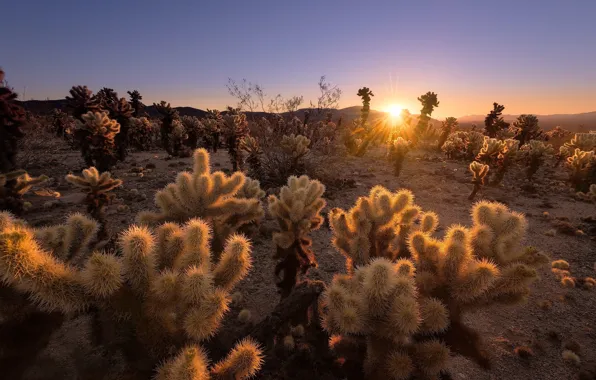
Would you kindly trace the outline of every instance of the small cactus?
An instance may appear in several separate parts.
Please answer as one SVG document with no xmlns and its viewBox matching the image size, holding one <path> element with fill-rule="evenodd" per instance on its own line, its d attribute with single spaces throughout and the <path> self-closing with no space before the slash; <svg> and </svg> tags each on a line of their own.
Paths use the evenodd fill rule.
<svg viewBox="0 0 596 380">
<path fill-rule="evenodd" d="M 23 197 L 31 188 L 48 180 L 48 177 L 44 175 L 37 177 L 30 177 L 23 169 L 11 172 L 0 174 L 0 211 L 9 211 L 17 215 L 21 215 L 25 210 Z"/>
<path fill-rule="evenodd" d="M 486 182 L 487 175 L 489 171 L 489 166 L 478 162 L 474 160 L 469 166 L 469 170 L 471 171 L 473 176 L 472 181 L 473 186 L 474 184 L 473 190 L 468 199 L 473 200 L 478 192 Z"/>
<path fill-rule="evenodd" d="M 82 121 L 77 120 L 75 134 L 81 144 L 81 151 L 84 159 L 87 166 L 95 166 L 101 171 L 107 171 L 114 165 L 117 159 L 116 150 L 114 141 L 115 137 L 120 131 L 120 126 L 116 121 L 109 118 L 106 112 L 89 112 L 81 116 Z"/>
<path fill-rule="evenodd" d="M 406 155 L 411 150 L 411 145 L 409 141 L 407 141 L 400 136 L 390 144 L 389 155 L 389 160 L 393 163 L 394 169 L 394 174 L 396 177 L 400 175 Z"/>
</svg>

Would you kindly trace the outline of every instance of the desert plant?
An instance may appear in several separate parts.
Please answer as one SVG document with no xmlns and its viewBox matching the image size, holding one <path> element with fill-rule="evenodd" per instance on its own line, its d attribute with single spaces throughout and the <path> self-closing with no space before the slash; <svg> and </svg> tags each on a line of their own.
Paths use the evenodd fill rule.
<svg viewBox="0 0 596 380">
<path fill-rule="evenodd" d="M 494 165 L 496 162 L 499 154 L 504 146 L 504 142 L 495 138 L 491 138 L 485 135 L 481 150 L 475 158 L 477 160 L 488 165 Z"/>
<path fill-rule="evenodd" d="M 260 178 L 262 174 L 262 158 L 263 152 L 258 142 L 255 138 L 250 136 L 245 136 L 242 140 L 239 147 L 242 151 L 246 153 L 246 161 L 248 165 L 249 171 L 249 175 L 258 178 Z"/>
<path fill-rule="evenodd" d="M 422 107 L 420 113 L 419 119 L 415 129 L 415 137 L 420 138 L 428 132 L 430 117 L 435 107 L 439 107 L 439 102 L 437 98 L 437 94 L 430 91 L 418 97 L 418 101 L 421 102 Z"/>
<path fill-rule="evenodd" d="M 100 107 L 104 110 L 109 110 L 113 105 L 119 101 L 118 95 L 116 91 L 111 88 L 104 87 L 97 91 L 95 96 L 100 103 Z"/>
<path fill-rule="evenodd" d="M 185 130 L 187 137 L 186 143 L 189 148 L 194 151 L 198 146 L 199 139 L 204 133 L 204 127 L 200 120 L 196 117 L 192 116 L 181 116 L 181 122 Z"/>
<path fill-rule="evenodd" d="M 0 173 L 13 170 L 17 168 L 16 159 L 19 145 L 18 141 L 24 137 L 24 133 L 22 129 L 26 121 L 25 112 L 22 107 L 15 103 L 17 95 L 8 88 L 4 87 L 0 87 Z"/>
<path fill-rule="evenodd" d="M 91 167 L 82 171 L 82 176 L 77 176 L 70 173 L 65 177 L 66 181 L 74 185 L 86 194 L 85 203 L 87 206 L 87 211 L 91 216 L 99 225 L 99 230 L 98 234 L 100 239 L 107 237 L 107 230 L 105 214 L 105 207 L 111 203 L 114 197 L 111 191 L 116 188 L 122 185 L 122 180 L 112 178 L 111 173 L 107 172 L 100 173 L 95 167 Z"/>
<path fill-rule="evenodd" d="M 503 179 L 505 174 L 515 162 L 519 151 L 519 140 L 511 139 L 504 140 L 500 151 L 497 156 L 496 165 L 496 171 L 493 180 L 493 185 L 498 185 Z"/>
<path fill-rule="evenodd" d="M 519 144 L 520 146 L 531 140 L 537 140 L 543 136 L 543 130 L 539 127 L 539 123 L 538 119 L 535 115 L 527 114 L 521 114 L 513 124 L 513 128 L 515 131 L 515 139 L 519 140 Z"/>
<path fill-rule="evenodd" d="M 168 153 L 173 156 L 180 157 L 187 157 L 190 155 L 190 151 L 186 147 L 186 143 L 188 139 L 187 131 L 185 127 L 180 119 L 176 119 L 172 121 L 170 133 L 168 135 L 168 143 L 169 149 Z"/>
<path fill-rule="evenodd" d="M 158 364 L 162 363 L 157 370 L 157 379 L 208 377 L 245 379 L 255 374 L 261 363 L 261 350 L 252 340 L 246 340 L 236 345 L 227 358 L 210 368 L 206 356 L 199 343 L 215 334 L 230 303 L 230 292 L 238 281 L 246 275 L 251 265 L 250 244 L 244 237 L 237 235 L 228 238 L 221 259 L 213 261 L 209 245 L 210 233 L 208 225 L 199 219 L 194 219 L 182 226 L 171 223 L 161 226 L 155 231 L 142 227 L 132 226 L 122 234 L 118 241 L 118 253 L 95 252 L 86 257 L 81 266 L 72 266 L 53 252 L 46 250 L 38 239 L 40 235 L 9 215 L 3 215 L 0 231 L 0 272 L 6 285 L 30 296 L 31 301 L 43 311 L 56 311 L 66 314 L 89 311 L 97 320 L 95 339 L 100 344 L 121 348 L 130 370 L 147 377 Z M 70 240 L 76 243 L 86 241 L 80 228 L 71 230 L 82 240 Z M 173 351 L 179 353 L 163 363 Z M 110 334 L 117 327 L 120 333 Z"/>
<path fill-rule="evenodd" d="M 179 115 L 177 110 L 173 109 L 170 104 L 165 102 L 166 101 L 161 101 L 159 104 L 155 103 L 153 105 L 161 116 L 161 125 L 160 129 L 161 141 L 162 147 L 166 150 L 168 154 L 174 156 L 170 141 L 171 141 L 171 135 L 173 131 L 174 127 L 174 121 L 179 120 Z"/>
<path fill-rule="evenodd" d="M 120 126 L 120 132 L 115 136 L 114 141 L 118 159 L 122 161 L 126 158 L 129 141 L 128 139 L 129 135 L 128 131 L 129 131 L 133 110 L 130 104 L 123 98 L 118 99 L 116 93 L 114 93 L 115 99 L 106 103 L 104 108 L 109 112 L 109 117 L 117 122 Z"/>
<path fill-rule="evenodd" d="M 343 360 L 358 363 L 366 379 L 387 379 L 438 378 L 447 368 L 450 351 L 470 358 L 486 368 L 491 364 L 479 334 L 464 324 L 463 314 L 492 304 L 513 304 L 523 301 L 529 292 L 529 285 L 537 278 L 536 267 L 548 262 L 548 258 L 533 249 L 524 248 L 521 243 L 528 225 L 523 215 L 510 211 L 503 205 L 497 203 L 481 202 L 474 206 L 472 213 L 474 225 L 470 229 L 457 225 L 450 227 L 443 241 L 432 239 L 428 231 L 420 230 L 408 233 L 408 244 L 411 250 L 411 260 L 369 255 L 354 272 L 351 260 L 347 260 L 348 275 L 336 275 L 323 296 L 324 326 L 331 333 L 330 346 Z M 439 223 L 435 215 L 431 224 Z M 343 233 L 334 238 L 343 238 Z"/>
<path fill-rule="evenodd" d="M 449 136 L 442 149 L 450 159 L 451 158 L 470 160 L 474 160 L 481 150 L 483 146 L 485 136 L 478 132 L 474 131 L 457 131 Z"/>
<path fill-rule="evenodd" d="M 136 118 L 142 117 L 141 113 L 144 107 L 143 103 L 141 102 L 142 98 L 142 97 L 138 90 L 133 90 L 135 91 L 127 91 L 128 94 L 130 98 L 130 104 L 133 110 L 133 112 L 132 116 Z"/>
<path fill-rule="evenodd" d="M 485 118 L 485 128 L 484 133 L 488 136 L 492 138 L 497 137 L 498 132 L 509 127 L 510 124 L 504 121 L 503 117 L 501 116 L 503 111 L 505 107 L 495 102 L 493 104 L 493 108 Z"/>
<path fill-rule="evenodd" d="M 541 141 L 535 140 L 531 140 L 520 148 L 520 156 L 526 168 L 526 175 L 528 180 L 532 179 L 534 175 L 542 165 L 547 158 L 554 153 L 552 146 Z"/>
<path fill-rule="evenodd" d="M 212 110 L 208 109 L 207 117 L 202 120 L 202 122 L 205 127 L 206 131 L 206 135 L 205 137 L 207 145 L 215 154 L 220 144 L 220 137 L 223 124 L 222 116 L 218 110 Z"/>
<path fill-rule="evenodd" d="M 580 198 L 580 199 L 593 202 L 594 203 L 596 203 L 596 184 L 591 184 L 587 192 L 579 192 L 575 194 Z"/>
<path fill-rule="evenodd" d="M 596 134 L 584 133 L 576 133 L 572 139 L 568 142 L 564 143 L 559 149 L 557 165 L 573 155 L 576 149 L 580 149 L 582 151 L 596 151 Z"/>
<path fill-rule="evenodd" d="M 183 222 L 193 218 L 199 217 L 207 221 L 212 226 L 214 233 L 213 250 L 218 253 L 222 250 L 224 240 L 237 231 L 240 226 L 259 219 L 263 217 L 263 208 L 258 199 L 242 199 L 235 196 L 242 187 L 246 179 L 244 173 L 238 172 L 229 177 L 222 172 L 211 172 L 208 152 L 201 148 L 194 151 L 194 165 L 193 172 L 180 172 L 175 181 L 156 193 L 155 201 L 161 212 L 141 212 L 136 219 L 141 223 L 154 225 L 165 222 Z"/>
<path fill-rule="evenodd" d="M 292 158 L 293 162 L 293 166 L 300 167 L 300 160 L 309 153 L 310 149 L 309 148 L 311 141 L 307 138 L 305 136 L 292 134 L 288 136 L 284 135 L 280 143 L 280 148 L 281 146 L 283 152 Z"/>
<path fill-rule="evenodd" d="M 329 223 L 334 235 L 332 242 L 337 249 L 346 257 L 346 266 L 349 273 L 353 273 L 354 268 L 365 265 L 375 258 L 386 258 L 390 260 L 409 256 L 409 249 L 406 241 L 407 237 L 415 228 L 414 222 L 421 220 L 419 228 L 426 233 L 432 233 L 437 227 L 436 216 L 433 212 L 425 213 L 414 202 L 414 194 L 406 189 L 393 193 L 381 186 L 375 186 L 366 197 L 360 197 L 354 206 L 347 211 L 337 208 L 332 209 L 329 214 Z"/>
<path fill-rule="evenodd" d="M 400 175 L 406 155 L 410 151 L 411 147 L 410 142 L 405 140 L 401 137 L 399 137 L 391 143 L 388 155 L 389 159 L 392 163 L 394 168 L 394 174 L 397 178 Z"/>
<path fill-rule="evenodd" d="M 83 121 L 77 120 L 75 125 L 76 131 L 76 135 L 80 142 L 82 155 L 87 166 L 94 166 L 101 171 L 107 171 L 114 165 L 117 160 L 114 141 L 115 136 L 120 132 L 120 125 L 114 120 L 110 119 L 105 112 L 89 112 L 81 117 Z"/>
<path fill-rule="evenodd" d="M 56 108 L 51 111 L 51 127 L 53 132 L 56 136 L 61 138 L 65 138 L 69 130 L 68 123 L 69 125 L 68 114 L 59 109 Z"/>
<path fill-rule="evenodd" d="M 80 121 L 84 121 L 83 116 L 90 112 L 100 112 L 102 109 L 102 105 L 100 99 L 93 95 L 92 91 L 86 86 L 73 86 L 69 92 L 71 96 L 66 96 L 67 104 L 72 111 L 73 117 Z"/>
<path fill-rule="evenodd" d="M 567 166 L 570 170 L 570 177 L 569 181 L 573 185 L 576 192 L 587 192 L 592 184 L 596 183 L 596 153 L 593 151 L 583 151 L 578 148 L 576 148 L 573 155 L 567 158 Z"/>
<path fill-rule="evenodd" d="M 439 137 L 438 144 L 438 150 L 441 151 L 443 146 L 447 140 L 450 134 L 457 128 L 458 124 L 457 118 L 453 117 L 448 117 L 442 122 L 441 129 L 441 133 Z"/>
<path fill-rule="evenodd" d="M 323 218 L 320 213 L 327 203 L 322 197 L 325 187 L 318 181 L 312 180 L 307 176 L 297 177 L 293 176 L 288 179 L 287 186 L 282 187 L 279 198 L 273 194 L 269 198 L 269 212 L 277 221 L 279 225 L 279 232 L 274 233 L 273 240 L 277 248 L 274 257 L 279 261 L 275 268 L 275 274 L 278 278 L 277 285 L 280 290 L 282 297 L 287 297 L 297 283 L 299 273 L 305 273 L 309 268 L 317 265 L 315 256 L 311 249 L 312 241 L 309 236 L 310 232 L 319 228 L 323 222 Z"/>
<path fill-rule="evenodd" d="M 243 162 L 242 151 L 240 148 L 241 141 L 248 135 L 248 125 L 245 114 L 236 112 L 230 108 L 227 114 L 224 115 L 222 119 L 222 131 L 227 145 L 229 158 L 232 164 L 232 171 L 243 170 Z"/>
<path fill-rule="evenodd" d="M 473 176 L 472 181 L 473 186 L 474 184 L 473 190 L 468 199 L 473 200 L 476 195 L 485 184 L 487 181 L 487 177 L 489 170 L 489 166 L 476 161 L 473 161 L 469 166 L 469 170 L 471 171 Z"/>
<path fill-rule="evenodd" d="M 145 117 L 138 118 L 134 117 L 130 121 L 130 126 L 128 132 L 129 136 L 129 140 L 132 146 L 137 149 L 143 151 L 149 150 L 153 145 L 155 130 L 153 123 Z"/>
<path fill-rule="evenodd" d="M 366 125 L 369 115 L 370 111 L 370 107 L 371 97 L 375 95 L 371 91 L 368 87 L 363 87 L 358 90 L 357 94 L 362 100 L 363 106 L 361 110 L 360 125 L 363 129 Z"/>
<path fill-rule="evenodd" d="M 42 183 L 48 180 L 48 177 L 44 175 L 37 177 L 30 177 L 23 169 L 5 173 L 0 173 L 0 211 L 9 211 L 16 215 L 21 215 L 25 210 L 25 203 L 22 196 L 29 191 L 34 186 Z"/>
</svg>

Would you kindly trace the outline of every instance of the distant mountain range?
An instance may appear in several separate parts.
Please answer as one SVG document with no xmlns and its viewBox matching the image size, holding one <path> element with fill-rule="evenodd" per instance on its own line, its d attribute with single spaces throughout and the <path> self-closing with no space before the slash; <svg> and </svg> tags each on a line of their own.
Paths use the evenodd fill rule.
<svg viewBox="0 0 596 380">
<path fill-rule="evenodd" d="M 590 130 L 596 130 L 596 111 L 590 112 L 574 114 L 537 115 L 541 127 L 546 130 L 550 130 L 556 126 L 560 126 L 574 132 L 586 132 Z M 66 110 L 66 99 L 60 99 L 58 100 L 32 100 L 21 102 L 25 109 L 36 114 L 48 114 L 55 108 Z M 345 123 L 360 117 L 360 112 L 361 106 L 354 106 L 336 110 L 330 110 L 333 115 L 333 119 L 336 120 L 341 116 Z M 462 128 L 470 128 L 475 124 L 481 129 L 483 128 L 485 115 L 469 115 L 458 118 L 459 123 Z M 200 118 L 206 116 L 206 111 L 191 107 L 174 107 L 182 115 L 195 116 Z M 156 117 L 159 115 L 154 106 L 146 106 L 144 110 L 151 117 Z M 386 112 L 370 110 L 370 120 L 385 116 Z M 502 115 L 505 121 L 512 123 L 520 115 Z M 294 114 L 298 117 L 303 119 L 306 109 L 301 109 Z M 267 114 L 262 112 L 256 112 L 252 113 L 246 113 L 255 117 L 265 116 Z M 433 118 L 431 122 L 438 126 L 442 122 Z M 327 111 L 318 117 L 323 117 Z M 314 119 L 318 115 L 313 115 Z"/>
</svg>

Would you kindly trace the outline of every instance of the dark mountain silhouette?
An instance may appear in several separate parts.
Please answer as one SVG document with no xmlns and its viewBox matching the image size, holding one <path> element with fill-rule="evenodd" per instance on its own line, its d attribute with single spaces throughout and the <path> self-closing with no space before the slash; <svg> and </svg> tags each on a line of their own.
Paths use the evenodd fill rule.
<svg viewBox="0 0 596 380">
<path fill-rule="evenodd" d="M 537 115 L 541 127 L 546 130 L 550 130 L 556 126 L 560 126 L 574 132 L 586 132 L 592 129 L 596 129 L 596 111 L 584 113 L 569 114 Z M 35 114 L 46 115 L 50 113 L 55 108 L 67 111 L 67 103 L 65 99 L 57 100 L 32 100 L 21 102 L 25 109 Z M 327 112 L 331 112 L 333 120 L 336 121 L 341 117 L 346 122 L 359 118 L 361 106 L 352 106 L 347 108 L 331 110 L 323 110 L 319 112 L 316 110 L 310 110 L 311 114 L 311 120 L 320 120 L 326 117 Z M 482 130 L 484 126 L 484 121 L 485 115 L 468 115 L 457 118 L 462 129 L 470 129 L 475 123 L 478 130 Z M 191 107 L 174 107 L 183 116 L 195 116 L 201 118 L 206 115 L 206 111 Z M 385 112 L 370 109 L 370 121 L 386 116 Z M 144 110 L 149 117 L 158 117 L 159 115 L 154 106 L 146 106 Z M 267 113 L 261 112 L 246 112 L 249 118 L 259 118 L 267 115 Z M 520 115 L 503 115 L 505 121 L 512 123 Z M 293 114 L 297 117 L 303 120 L 305 112 L 309 109 L 300 109 Z M 441 120 L 431 119 L 431 122 L 436 126 L 441 126 Z M 412 115 L 415 121 L 418 115 Z"/>
</svg>

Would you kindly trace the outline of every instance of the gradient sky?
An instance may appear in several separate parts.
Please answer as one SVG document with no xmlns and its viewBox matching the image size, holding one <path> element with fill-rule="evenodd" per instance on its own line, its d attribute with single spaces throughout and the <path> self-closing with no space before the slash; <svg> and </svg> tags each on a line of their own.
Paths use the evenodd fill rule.
<svg viewBox="0 0 596 380">
<path fill-rule="evenodd" d="M 343 90 L 341 108 L 360 104 L 356 93 L 359 87 L 369 86 L 375 94 L 371 108 L 382 109 L 389 103 L 399 103 L 417 114 L 420 107 L 415 98 L 428 90 L 438 93 L 440 105 L 433 116 L 441 117 L 488 113 L 493 101 L 505 104 L 507 113 L 548 114 L 596 111 L 596 1 L 531 0 L 503 1 L 469 0 L 407 1 L 286 1 L 170 1 L 12 0 L 1 4 L 0 43 L 0 65 L 4 68 L 9 84 L 28 99 L 63 98 L 72 85 L 88 85 L 94 92 L 104 86 L 114 88 L 124 97 L 126 90 L 139 89 L 147 104 L 164 99 L 177 106 L 221 109 L 236 102 L 226 91 L 227 78 L 246 79 L 261 84 L 268 94 L 303 95 L 307 101 L 316 98 L 318 78 L 323 75 Z"/>
</svg>

